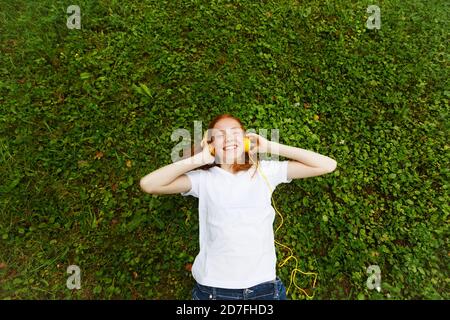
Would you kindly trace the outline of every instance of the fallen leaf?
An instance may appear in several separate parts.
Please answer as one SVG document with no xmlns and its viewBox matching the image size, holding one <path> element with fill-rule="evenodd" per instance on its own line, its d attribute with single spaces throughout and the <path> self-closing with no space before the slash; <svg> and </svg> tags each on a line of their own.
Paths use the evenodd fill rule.
<svg viewBox="0 0 450 320">
<path fill-rule="evenodd" d="M 7 265 L 5 263 L 1 262 L 0 265 L 0 269 L 5 269 Z"/>
<path fill-rule="evenodd" d="M 126 165 L 129 169 L 132 165 L 132 164 L 131 160 L 127 160 L 126 163 Z"/>
<path fill-rule="evenodd" d="M 379 256 L 379 252 L 375 251 L 372 251 L 371 254 L 372 256 L 377 257 Z"/>
<path fill-rule="evenodd" d="M 95 155 L 94 159 L 99 159 L 103 158 L 104 155 L 103 152 L 99 151 L 97 151 Z"/>
<path fill-rule="evenodd" d="M 190 272 L 192 268 L 192 264 L 191 263 L 187 263 L 185 266 L 186 271 L 189 271 Z"/>
</svg>

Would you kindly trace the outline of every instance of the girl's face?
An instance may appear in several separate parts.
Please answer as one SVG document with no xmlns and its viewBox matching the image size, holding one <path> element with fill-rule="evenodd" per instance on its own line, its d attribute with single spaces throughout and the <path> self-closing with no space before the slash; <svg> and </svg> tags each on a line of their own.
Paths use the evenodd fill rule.
<svg viewBox="0 0 450 320">
<path fill-rule="evenodd" d="M 215 154 L 220 164 L 227 163 L 225 164 L 244 163 L 244 144 L 243 140 L 244 136 L 244 132 L 239 123 L 235 119 L 227 118 L 217 122 L 212 130 L 211 128 L 212 144 L 215 149 Z"/>
</svg>

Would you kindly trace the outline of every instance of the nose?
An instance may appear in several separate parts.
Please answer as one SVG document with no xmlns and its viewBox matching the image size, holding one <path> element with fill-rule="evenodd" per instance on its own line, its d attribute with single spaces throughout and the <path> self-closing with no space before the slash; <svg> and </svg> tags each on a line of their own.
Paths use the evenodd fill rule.
<svg viewBox="0 0 450 320">
<path fill-rule="evenodd" d="M 225 133 L 225 142 L 227 143 L 228 141 L 232 141 L 233 139 L 233 135 L 230 133 Z"/>
</svg>

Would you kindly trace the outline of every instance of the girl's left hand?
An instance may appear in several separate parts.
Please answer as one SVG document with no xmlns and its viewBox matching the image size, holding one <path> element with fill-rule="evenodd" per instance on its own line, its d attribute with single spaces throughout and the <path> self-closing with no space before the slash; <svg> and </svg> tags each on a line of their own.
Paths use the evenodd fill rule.
<svg viewBox="0 0 450 320">
<path fill-rule="evenodd" d="M 251 142 L 250 154 L 251 153 L 255 153 L 255 151 L 258 153 L 269 153 L 270 151 L 270 147 L 271 141 L 269 141 L 263 137 L 255 133 L 249 133 L 246 133 L 246 136 L 250 138 Z"/>
</svg>

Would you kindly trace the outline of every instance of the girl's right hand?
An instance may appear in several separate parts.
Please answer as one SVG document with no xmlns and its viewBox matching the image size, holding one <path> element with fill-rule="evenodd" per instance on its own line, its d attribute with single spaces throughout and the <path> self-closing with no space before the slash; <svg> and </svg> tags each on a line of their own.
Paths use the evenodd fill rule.
<svg viewBox="0 0 450 320">
<path fill-rule="evenodd" d="M 215 156 L 213 156 L 210 152 L 210 146 L 207 142 L 207 135 L 205 132 L 205 134 L 202 141 L 201 140 L 202 154 L 202 159 L 205 164 L 210 164 L 214 162 L 215 160 Z"/>
</svg>

